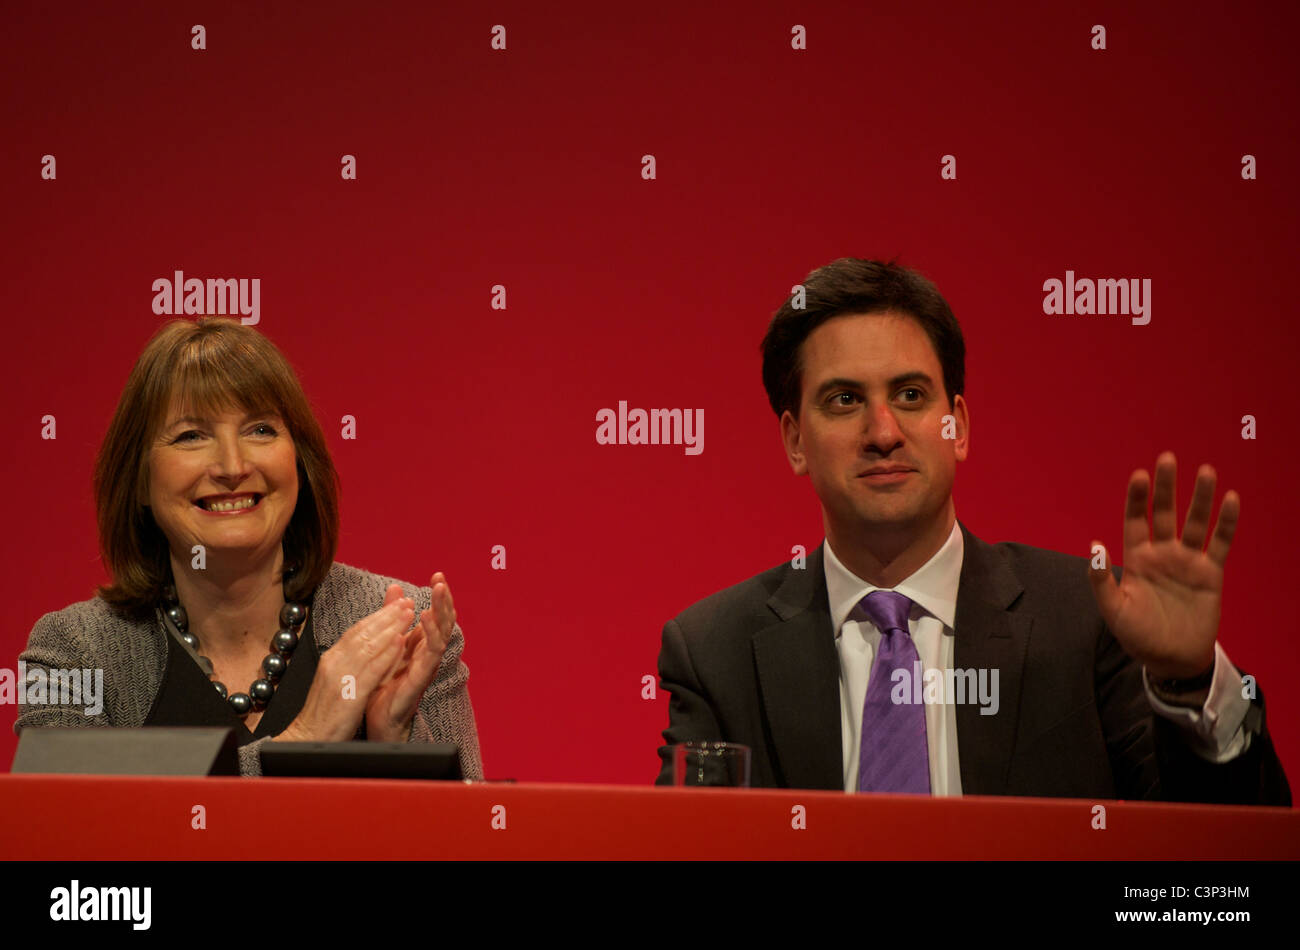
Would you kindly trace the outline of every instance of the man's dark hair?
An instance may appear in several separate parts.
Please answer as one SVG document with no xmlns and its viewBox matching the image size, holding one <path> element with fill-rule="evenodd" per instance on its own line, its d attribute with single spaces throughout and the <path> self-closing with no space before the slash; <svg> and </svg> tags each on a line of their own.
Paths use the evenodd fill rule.
<svg viewBox="0 0 1300 950">
<path fill-rule="evenodd" d="M 798 418 L 802 383 L 802 344 L 817 327 L 836 316 L 895 311 L 914 318 L 928 335 L 942 368 L 944 385 L 951 409 L 955 396 L 964 393 L 965 346 L 960 327 L 950 308 L 934 284 L 919 273 L 895 263 L 843 257 L 811 272 L 803 283 L 805 297 L 803 309 L 796 309 L 794 293 L 774 315 L 761 345 L 763 381 L 771 406 L 779 418 L 787 409 Z"/>
</svg>

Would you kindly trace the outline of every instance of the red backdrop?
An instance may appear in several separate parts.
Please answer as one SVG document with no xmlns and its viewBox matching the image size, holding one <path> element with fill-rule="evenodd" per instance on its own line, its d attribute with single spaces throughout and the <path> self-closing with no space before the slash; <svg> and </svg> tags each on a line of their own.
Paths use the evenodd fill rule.
<svg viewBox="0 0 1300 950">
<path fill-rule="evenodd" d="M 692 602 L 820 542 L 820 512 L 808 482 L 790 475 L 760 382 L 757 346 L 772 312 L 806 272 L 838 256 L 900 257 L 937 281 L 966 330 L 973 455 L 958 470 L 957 513 L 978 535 L 1084 554 L 1095 535 L 1118 552 L 1126 478 L 1168 447 L 1178 453 L 1180 509 L 1203 460 L 1243 496 L 1242 521 L 1229 563 L 1221 640 L 1238 666 L 1260 675 L 1283 763 L 1299 763 L 1292 590 L 1297 450 L 1282 410 L 1295 398 L 1290 278 L 1298 244 L 1296 7 L 1278 4 L 909 4 L 901 11 L 863 3 L 494 4 L 488 13 L 429 4 L 10 3 L 0 12 L 4 107 L 0 176 L 4 211 L 3 486 L 7 501 L 0 666 L 11 668 L 38 616 L 88 596 L 101 579 L 89 486 L 92 460 L 133 360 L 158 324 L 151 282 L 172 275 L 261 278 L 261 328 L 295 364 L 329 436 L 343 484 L 342 561 L 419 582 L 446 571 L 460 612 L 486 769 L 491 777 L 643 783 L 653 779 L 668 697 L 642 698 L 642 677 L 654 673 L 662 622 Z M 1152 280 L 1151 320 L 1043 314 L 1043 284 L 1066 274 Z M 596 411 L 628 405 L 705 409 L 705 447 L 596 445 Z M 12 756 L 11 706 L 0 708 L 0 764 Z M 341 156 L 356 155 L 357 180 L 341 178 Z M 507 310 L 490 308 L 494 284 L 507 287 Z M 507 570 L 491 569 L 492 546 L 506 546 Z M 341 438 L 342 416 L 357 417 L 358 439 Z M 1256 156 L 1258 180 L 1243 180 L 1242 156 Z M 41 439 L 43 415 L 57 417 L 57 439 Z M 807 28 L 807 50 L 791 49 L 793 26 Z M 956 156 L 956 180 L 940 177 L 942 156 Z M 192 25 L 206 27 L 206 50 L 191 48 Z M 642 155 L 655 155 L 657 178 L 642 179 Z M 1246 414 L 1258 419 L 1258 439 L 1241 438 Z M 45 154 L 56 156 L 57 179 L 40 176 Z M 506 49 L 490 48 L 495 24 L 506 27 Z"/>
</svg>

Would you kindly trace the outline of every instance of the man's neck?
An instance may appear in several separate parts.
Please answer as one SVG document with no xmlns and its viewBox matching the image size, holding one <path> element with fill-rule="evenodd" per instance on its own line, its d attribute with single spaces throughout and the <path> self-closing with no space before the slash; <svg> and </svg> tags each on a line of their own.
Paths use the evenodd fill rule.
<svg viewBox="0 0 1300 950">
<path fill-rule="evenodd" d="M 844 528 L 833 525 L 829 518 L 825 517 L 825 530 L 828 543 L 841 563 L 857 577 L 879 588 L 892 589 L 925 565 L 942 547 L 951 534 L 955 520 L 955 509 L 950 499 L 941 516 L 919 533 L 912 525 L 882 528 L 878 526 Z"/>
<path fill-rule="evenodd" d="M 251 565 L 245 560 L 216 556 L 210 551 L 205 570 L 193 570 L 188 563 L 172 556 L 172 567 L 178 598 L 188 617 L 189 630 L 197 636 L 204 651 L 219 653 L 239 652 L 255 640 L 264 649 L 277 629 L 280 609 L 283 605 L 283 552 L 278 546 L 272 554 Z"/>
</svg>

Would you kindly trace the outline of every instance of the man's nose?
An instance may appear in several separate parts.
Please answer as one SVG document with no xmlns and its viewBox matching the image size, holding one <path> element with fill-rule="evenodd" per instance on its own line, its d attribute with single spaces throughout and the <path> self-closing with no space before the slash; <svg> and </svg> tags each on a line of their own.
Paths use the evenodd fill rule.
<svg viewBox="0 0 1300 950">
<path fill-rule="evenodd" d="M 864 428 L 863 435 L 866 446 L 877 451 L 881 454 L 887 454 L 902 442 L 901 428 L 892 408 L 887 404 L 878 404 L 874 406 L 867 406 L 864 415 Z"/>
</svg>

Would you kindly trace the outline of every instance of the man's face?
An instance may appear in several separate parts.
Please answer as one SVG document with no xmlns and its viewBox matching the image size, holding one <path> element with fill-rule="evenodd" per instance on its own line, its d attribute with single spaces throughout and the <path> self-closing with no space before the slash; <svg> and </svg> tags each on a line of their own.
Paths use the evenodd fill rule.
<svg viewBox="0 0 1300 950">
<path fill-rule="evenodd" d="M 959 395 L 949 409 L 940 362 L 924 330 L 915 319 L 895 312 L 834 317 L 817 328 L 803 343 L 799 418 L 786 411 L 780 422 L 788 457 L 796 475 L 809 474 L 831 530 L 856 535 L 871 531 L 918 537 L 946 517 L 957 463 L 967 457 L 968 417 L 965 402 Z M 947 428 L 956 438 L 945 438 L 943 417 L 951 413 L 955 421 Z"/>
</svg>

